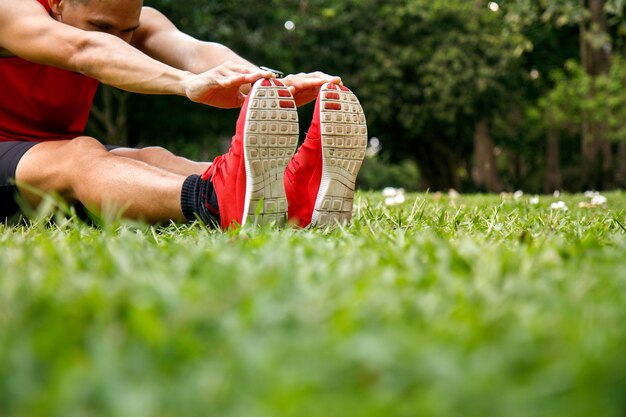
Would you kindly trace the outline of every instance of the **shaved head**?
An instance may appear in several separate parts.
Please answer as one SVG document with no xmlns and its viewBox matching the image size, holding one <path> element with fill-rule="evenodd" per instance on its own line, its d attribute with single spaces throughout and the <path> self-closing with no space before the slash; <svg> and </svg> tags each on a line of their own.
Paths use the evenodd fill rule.
<svg viewBox="0 0 626 417">
<path fill-rule="evenodd" d="M 135 31 L 139 26 L 141 13 L 143 4 L 143 0 L 51 0 L 51 4 L 53 12 L 53 17 L 62 22 L 84 30 L 105 32 L 120 38 L 129 43 Z"/>
</svg>

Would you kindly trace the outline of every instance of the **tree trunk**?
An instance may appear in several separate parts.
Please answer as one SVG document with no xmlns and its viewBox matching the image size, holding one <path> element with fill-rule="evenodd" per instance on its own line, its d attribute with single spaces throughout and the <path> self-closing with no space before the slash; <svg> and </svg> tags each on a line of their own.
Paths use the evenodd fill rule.
<svg viewBox="0 0 626 417">
<path fill-rule="evenodd" d="M 594 119 L 593 115 L 586 112 L 582 116 L 582 146 L 582 187 L 586 189 L 598 189 L 609 188 L 613 186 L 613 159 L 610 141 L 607 135 L 607 127 L 605 122 Z M 608 29 L 607 18 L 604 8 L 606 0 L 588 0 L 588 7 L 590 14 L 590 22 L 580 22 L 580 49 L 581 61 L 586 71 L 592 78 L 592 84 L 588 99 L 593 99 L 595 93 L 594 80 L 597 76 L 607 73 L 610 68 L 610 45 L 592 45 L 589 40 L 589 34 L 596 32 L 606 33 Z M 585 0 L 579 0 L 581 7 L 585 7 Z"/>
<path fill-rule="evenodd" d="M 516 189 L 523 189 L 525 185 L 525 180 L 528 176 L 528 168 L 524 154 L 521 150 L 515 149 L 509 149 L 507 152 L 508 170 L 507 170 L 510 180 L 511 185 Z M 524 122 L 521 108 L 516 106 L 510 112 L 507 118 L 508 134 L 512 137 L 517 136 L 520 129 L 523 129 Z"/>
<path fill-rule="evenodd" d="M 485 118 L 477 123 L 474 135 L 474 166 L 472 170 L 472 178 L 477 188 L 492 192 L 500 192 L 504 191 L 504 186 L 497 170 L 496 158 L 494 153 L 495 145 L 490 135 L 489 123 Z"/>
<path fill-rule="evenodd" d="M 508 167 L 507 172 L 511 185 L 516 189 L 524 189 L 524 181 L 528 175 L 528 169 L 524 155 L 520 151 L 514 150 L 508 150 L 506 154 L 507 158 L 507 163 Z"/>
<path fill-rule="evenodd" d="M 419 167 L 420 173 L 420 188 L 424 190 L 437 191 L 447 191 L 451 189 L 460 190 L 461 186 L 459 171 L 460 162 L 458 157 L 446 141 L 434 136 L 429 135 L 428 138 L 420 142 L 418 146 L 414 149 L 413 155 Z"/>
<path fill-rule="evenodd" d="M 598 142 L 594 136 L 594 130 L 588 114 L 583 114 L 581 130 L 581 149 L 582 155 L 581 187 L 584 189 L 593 189 L 597 188 L 598 160 Z"/>
<path fill-rule="evenodd" d="M 561 189 L 562 185 L 562 179 L 560 169 L 560 147 L 558 135 L 554 131 L 553 129 L 549 129 L 547 136 L 546 168 L 546 177 L 544 187 L 545 193 L 549 194 Z"/>
<path fill-rule="evenodd" d="M 617 145 L 617 152 L 615 162 L 615 186 L 619 188 L 626 188 L 626 142 L 620 141 Z"/>
</svg>

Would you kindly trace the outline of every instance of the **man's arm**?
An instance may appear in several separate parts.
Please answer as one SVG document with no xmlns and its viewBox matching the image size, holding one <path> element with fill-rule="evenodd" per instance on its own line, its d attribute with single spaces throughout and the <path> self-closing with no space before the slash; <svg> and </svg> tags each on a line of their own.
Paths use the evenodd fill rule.
<svg viewBox="0 0 626 417">
<path fill-rule="evenodd" d="M 176 68 L 153 59 L 120 39 L 105 33 L 90 31 L 84 31 L 56 21 L 49 16 L 41 5 L 31 0 L 0 0 L 0 48 L 30 61 L 78 72 L 110 85 L 129 91 L 147 94 L 172 94 L 186 96 L 194 101 L 224 107 L 235 107 L 243 101 L 238 87 L 264 77 L 270 77 L 271 73 L 258 70 L 250 66 L 228 63 L 215 67 L 210 71 L 197 74 Z"/>
<path fill-rule="evenodd" d="M 169 19 L 156 9 L 149 7 L 143 7 L 140 19 L 140 25 L 133 36 L 131 44 L 155 59 L 177 68 L 198 74 L 216 67 L 226 62 L 230 62 L 258 70 L 256 66 L 238 55 L 227 47 L 219 43 L 200 41 L 180 31 Z"/>
<path fill-rule="evenodd" d="M 200 41 L 180 31 L 168 18 L 158 11 L 149 7 L 143 7 L 140 21 L 140 25 L 133 37 L 132 44 L 150 56 L 171 66 L 195 73 L 201 73 L 226 62 L 233 62 L 254 71 L 258 68 L 225 46 L 217 43 Z M 302 73 L 286 77 L 283 81 L 290 89 L 298 105 L 302 105 L 315 99 L 321 85 L 327 82 L 341 83 L 341 78 L 320 72 Z M 267 64 L 273 67 L 279 65 L 272 63 Z"/>
</svg>

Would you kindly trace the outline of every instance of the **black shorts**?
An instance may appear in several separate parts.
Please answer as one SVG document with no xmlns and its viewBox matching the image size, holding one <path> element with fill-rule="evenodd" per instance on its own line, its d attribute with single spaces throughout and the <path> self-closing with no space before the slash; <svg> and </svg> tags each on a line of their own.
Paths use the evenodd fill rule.
<svg viewBox="0 0 626 417">
<path fill-rule="evenodd" d="M 0 222 L 4 222 L 8 218 L 20 213 L 20 208 L 16 200 L 18 193 L 15 184 L 15 177 L 17 165 L 24 154 L 34 146 L 42 142 L 0 142 Z M 118 147 L 117 146 L 105 145 L 109 151 Z"/>
<path fill-rule="evenodd" d="M 39 142 L 0 142 L 0 222 L 7 218 L 16 214 L 20 211 L 19 206 L 16 201 L 17 189 L 14 182 L 17 165 L 24 154 Z"/>
</svg>

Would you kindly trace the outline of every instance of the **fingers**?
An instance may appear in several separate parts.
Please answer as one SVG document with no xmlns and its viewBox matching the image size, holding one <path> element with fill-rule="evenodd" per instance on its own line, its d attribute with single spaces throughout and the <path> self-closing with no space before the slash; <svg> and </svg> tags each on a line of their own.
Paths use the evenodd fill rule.
<svg viewBox="0 0 626 417">
<path fill-rule="evenodd" d="M 295 87 L 300 88 L 309 88 L 315 86 L 320 86 L 328 82 L 339 84 L 343 84 L 341 78 L 337 76 L 333 76 L 317 71 L 319 72 L 307 73 L 302 73 L 290 75 L 284 78 L 286 84 L 297 86 Z"/>
<path fill-rule="evenodd" d="M 323 84 L 328 83 L 333 83 L 343 85 L 341 78 L 337 76 L 333 76 L 317 71 L 319 72 L 294 74 L 288 76 L 283 79 L 285 85 L 287 85 L 295 100 L 297 105 L 300 106 L 315 100 Z"/>
<path fill-rule="evenodd" d="M 250 91 L 252 87 L 252 85 L 251 83 L 247 83 L 240 86 L 239 91 L 245 95 L 247 95 Z"/>
<path fill-rule="evenodd" d="M 231 62 L 227 62 L 202 74 L 197 75 L 187 86 L 187 96 L 194 101 L 218 107 L 235 107 L 244 103 L 245 95 L 250 89 L 250 85 L 263 78 L 267 79 L 277 77 L 272 71 L 262 70 L 254 66 Z M 314 100 L 317 96 L 322 85 L 329 82 L 342 85 L 341 77 L 333 76 L 318 71 L 318 72 L 289 75 L 281 80 L 289 89 L 295 100 L 297 105 L 305 104 Z"/>
<path fill-rule="evenodd" d="M 218 79 L 218 83 L 219 83 L 221 87 L 226 88 L 239 87 L 243 89 L 248 85 L 252 84 L 259 79 L 264 78 L 272 78 L 270 77 L 264 77 L 260 74 L 244 74 L 229 76 L 222 77 Z"/>
<path fill-rule="evenodd" d="M 230 79 L 243 80 L 242 83 L 251 83 L 261 78 L 270 78 L 275 77 L 275 74 L 270 71 L 260 69 L 252 65 L 246 65 L 234 63 L 230 61 L 228 61 L 223 64 L 208 71 L 214 76 L 221 77 L 225 79 Z M 242 75 L 248 78 L 241 78 Z"/>
<path fill-rule="evenodd" d="M 315 72 L 313 73 L 303 73 L 290 75 L 282 79 L 284 83 L 290 90 L 298 106 L 306 104 L 314 100 L 317 96 L 322 85 L 329 82 L 342 85 L 342 81 L 340 77 L 330 75 L 320 72 Z"/>
</svg>

